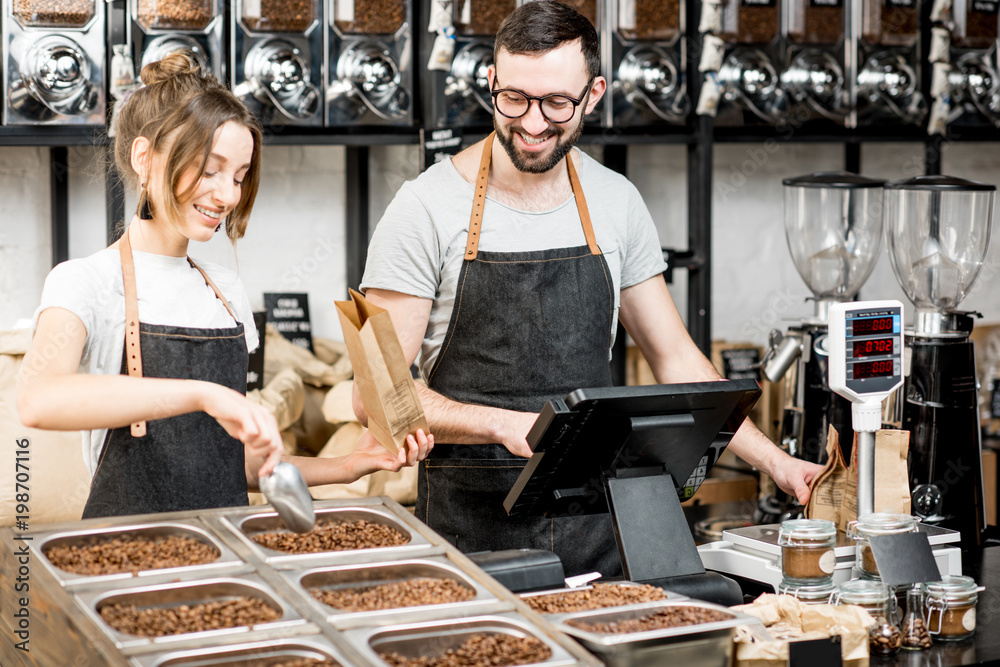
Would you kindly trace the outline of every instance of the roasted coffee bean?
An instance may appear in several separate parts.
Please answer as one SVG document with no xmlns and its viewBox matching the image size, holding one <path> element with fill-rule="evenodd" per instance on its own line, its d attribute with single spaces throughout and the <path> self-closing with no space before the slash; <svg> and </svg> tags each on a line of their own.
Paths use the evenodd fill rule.
<svg viewBox="0 0 1000 667">
<path fill-rule="evenodd" d="M 465 601 L 473 598 L 475 594 L 474 590 L 453 579 L 447 578 L 415 578 L 404 581 L 365 587 L 333 589 L 311 589 L 311 594 L 319 601 L 334 608 L 346 611 L 368 611 L 425 605 L 444 604 Z"/>
<path fill-rule="evenodd" d="M 792 41 L 803 44 L 818 44 L 833 45 L 839 42 L 844 34 L 844 6 L 836 6 L 814 5 L 814 0 L 806 0 L 801 7 L 804 12 L 804 32 L 798 32 L 794 29 L 789 32 L 789 36 Z"/>
<path fill-rule="evenodd" d="M 665 599 L 666 595 L 663 589 L 648 585 L 629 585 L 598 583 L 588 590 L 529 596 L 523 599 L 534 610 L 543 613 L 565 613 L 640 603 Z"/>
<path fill-rule="evenodd" d="M 34 26 L 47 25 L 83 26 L 95 15 L 95 0 L 14 0 L 12 12 L 14 17 L 25 24 Z"/>
<path fill-rule="evenodd" d="M 494 35 L 505 17 L 515 9 L 515 0 L 457 0 L 454 4 L 455 28 L 457 33 L 467 35 Z M 467 11 L 470 18 L 467 22 L 463 19 Z"/>
<path fill-rule="evenodd" d="M 269 549 L 294 553 L 314 553 L 319 552 L 377 548 L 402 545 L 409 541 L 407 537 L 393 527 L 363 520 L 348 522 L 330 522 L 319 524 L 311 530 L 301 534 L 290 532 L 270 532 L 251 535 L 252 540 Z"/>
<path fill-rule="evenodd" d="M 694 625 L 724 620 L 732 618 L 731 614 L 708 608 L 689 606 L 680 606 L 661 609 L 642 617 L 615 622 L 601 623 L 590 623 L 580 620 L 571 619 L 566 622 L 570 625 L 588 631 L 605 634 L 618 634 L 639 632 L 643 631 Z"/>
<path fill-rule="evenodd" d="M 154 637 L 203 631 L 213 629 L 248 626 L 275 621 L 281 617 L 281 613 L 259 599 L 242 596 L 235 598 L 190 605 L 167 607 L 138 608 L 133 604 L 121 603 L 106 605 L 99 610 L 101 616 L 111 627 L 125 634 L 148 637 Z"/>
<path fill-rule="evenodd" d="M 260 0 L 259 7 L 259 12 L 248 16 L 247 9 L 248 4 L 244 3 L 243 21 L 247 28 L 254 31 L 271 32 L 304 32 L 316 17 L 315 0 Z"/>
<path fill-rule="evenodd" d="M 895 5 L 885 0 L 864 0 L 862 24 L 862 39 L 865 43 L 873 45 L 905 46 L 911 44 L 916 37 L 918 29 L 918 7 L 915 0 L 912 6 Z"/>
<path fill-rule="evenodd" d="M 923 649 L 928 648 L 932 645 L 932 641 L 924 620 L 918 616 L 909 617 L 909 623 L 904 629 L 902 633 L 901 647 L 911 649 Z"/>
<path fill-rule="evenodd" d="M 776 0 L 772 5 L 751 3 L 746 0 L 739 0 L 737 41 L 746 44 L 767 44 L 777 37 L 779 28 L 778 4 Z"/>
<path fill-rule="evenodd" d="M 501 667 L 536 663 L 545 661 L 551 657 L 551 650 L 539 639 L 532 637 L 520 637 L 504 634 L 478 634 L 472 636 L 457 648 L 447 650 L 443 655 L 433 656 L 406 657 L 395 652 L 389 653 L 380 653 L 380 658 L 393 667 Z"/>
<path fill-rule="evenodd" d="M 211 0 L 139 0 L 138 9 L 138 19 L 145 27 L 153 29 L 178 29 L 199 30 L 205 28 L 214 17 Z"/>
<path fill-rule="evenodd" d="M 635 0 L 634 7 L 635 12 L 634 25 L 619 27 L 619 31 L 626 39 L 665 39 L 671 37 L 680 27 L 679 0 Z M 608 0 L 618 2 L 622 0 Z M 621 23 L 621 14 L 618 19 Z"/>
<path fill-rule="evenodd" d="M 151 538 L 140 535 L 133 537 L 118 537 L 85 545 L 72 544 L 52 547 L 45 550 L 45 555 L 54 566 L 66 571 L 83 575 L 97 575 L 148 570 L 204 564 L 217 560 L 221 554 L 213 547 L 193 538 L 175 536 Z"/>
<path fill-rule="evenodd" d="M 340 663 L 332 660 L 325 659 L 303 658 L 298 658 L 290 661 L 275 663 L 269 663 L 268 667 L 341 667 Z M 240 663 L 241 665 L 246 663 Z"/>
<path fill-rule="evenodd" d="M 405 20 L 405 0 L 356 0 L 353 4 L 353 20 L 343 20 L 335 13 L 338 19 L 334 23 L 338 29 L 347 33 L 388 34 L 396 33 Z"/>
<path fill-rule="evenodd" d="M 996 13 L 976 11 L 974 7 L 976 3 L 969 0 L 966 18 L 966 27 L 965 36 L 955 40 L 955 45 L 965 48 L 978 48 L 983 49 L 992 47 L 998 36 L 998 17 Z"/>
</svg>

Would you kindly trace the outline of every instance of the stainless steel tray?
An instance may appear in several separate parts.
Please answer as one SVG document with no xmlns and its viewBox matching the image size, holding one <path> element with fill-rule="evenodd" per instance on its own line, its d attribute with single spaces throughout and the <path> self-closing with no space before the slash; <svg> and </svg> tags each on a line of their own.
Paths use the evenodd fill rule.
<svg viewBox="0 0 1000 667">
<path fill-rule="evenodd" d="M 268 532 L 289 532 L 275 511 L 245 511 L 231 512 L 221 517 L 221 523 L 234 533 L 257 557 L 272 566 L 291 565 L 301 566 L 312 561 L 319 561 L 324 564 L 394 560 L 423 554 L 436 549 L 429 540 L 405 524 L 391 512 L 380 506 L 366 507 L 321 507 L 315 510 L 317 526 L 322 523 L 355 521 L 361 519 L 395 528 L 410 539 L 407 543 L 398 546 L 296 554 L 267 548 L 250 539 L 253 534 Z"/>
<path fill-rule="evenodd" d="M 131 662 L 138 667 L 268 667 L 295 659 L 334 660 L 346 667 L 352 664 L 329 639 L 320 635 L 309 635 L 304 637 L 262 641 L 248 641 L 230 645 L 171 650 L 133 657 Z"/>
<path fill-rule="evenodd" d="M 119 649 L 124 649 L 198 639 L 200 641 L 215 637 L 280 628 L 286 628 L 307 623 L 304 619 L 267 584 L 259 575 L 251 574 L 238 577 L 221 577 L 164 583 L 152 585 L 131 585 L 112 590 L 82 591 L 74 593 L 74 598 L 102 631 L 111 638 Z M 118 603 L 131 603 L 140 608 L 166 608 L 184 604 L 191 605 L 230 598 L 244 596 L 255 598 L 280 611 L 281 615 L 277 620 L 252 626 L 244 626 L 156 637 L 144 637 L 122 633 L 105 623 L 99 612 L 106 605 Z"/>
<path fill-rule="evenodd" d="M 125 524 L 82 530 L 55 530 L 33 534 L 33 539 L 29 544 L 29 548 L 60 583 L 69 588 L 112 584 L 137 577 L 174 577 L 190 572 L 202 572 L 206 576 L 212 576 L 223 570 L 232 571 L 252 569 L 242 559 L 207 530 L 196 520 L 173 520 L 162 522 Z M 95 575 L 76 574 L 56 567 L 44 553 L 48 549 L 57 546 L 86 546 L 115 538 L 139 537 L 138 536 L 153 538 L 178 536 L 195 539 L 214 548 L 218 555 L 216 560 L 205 564 L 144 570 L 135 574 L 129 572 Z"/>
<path fill-rule="evenodd" d="M 530 598 L 534 598 L 560 594 L 582 592 L 594 589 L 594 584 L 573 588 L 566 588 L 532 592 L 519 594 L 520 598 L 527 601 Z M 689 599 L 687 596 L 667 590 L 663 590 L 665 598 L 662 600 L 639 603 L 632 603 L 599 608 L 602 609 L 616 609 L 637 607 L 641 607 L 649 605 L 656 605 L 664 601 L 685 600 Z M 621 586 L 638 586 L 643 585 L 638 583 L 629 581 L 616 581 L 612 582 L 606 582 L 606 585 Z M 541 611 L 537 612 L 548 616 L 553 616 L 557 614 Z"/>
<path fill-rule="evenodd" d="M 303 571 L 281 571 L 280 574 L 320 612 L 333 627 L 341 629 L 363 625 L 384 625 L 437 618 L 466 616 L 471 614 L 512 610 L 514 605 L 508 601 L 503 601 L 442 556 L 433 556 L 427 558 L 372 564 L 357 564 L 316 568 Z M 345 611 L 323 604 L 312 595 L 311 589 L 345 589 L 369 587 L 425 577 L 452 579 L 473 590 L 474 598 L 458 602 L 365 611 Z"/>
<path fill-rule="evenodd" d="M 550 615 L 546 617 L 560 630 L 571 636 L 604 660 L 606 664 L 616 666 L 647 664 L 682 664 L 686 667 L 728 667 L 732 653 L 732 638 L 738 625 L 753 625 L 759 623 L 758 619 L 723 606 L 698 600 L 677 600 L 615 608 Z M 702 624 L 629 633 L 599 633 L 586 630 L 569 624 L 571 620 L 598 623 L 618 622 L 636 619 L 649 615 L 660 609 L 681 606 L 708 608 L 729 614 L 729 619 Z"/>
<path fill-rule="evenodd" d="M 443 654 L 449 649 L 458 647 L 473 635 L 502 633 L 522 637 L 533 637 L 545 643 L 552 653 L 549 659 L 537 664 L 552 666 L 575 665 L 579 662 L 565 649 L 517 613 L 508 612 L 500 614 L 481 615 L 462 619 L 448 619 L 375 628 L 360 628 L 344 631 L 347 638 L 361 652 L 375 664 L 385 664 L 377 653 L 394 651 L 408 657 L 434 656 Z"/>
</svg>

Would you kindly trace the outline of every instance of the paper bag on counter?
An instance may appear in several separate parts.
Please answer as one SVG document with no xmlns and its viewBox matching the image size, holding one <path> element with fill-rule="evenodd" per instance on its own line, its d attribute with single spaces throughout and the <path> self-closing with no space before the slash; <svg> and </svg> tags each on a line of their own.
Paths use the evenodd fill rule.
<svg viewBox="0 0 1000 667">
<path fill-rule="evenodd" d="M 815 477 L 810 485 L 810 495 L 805 510 L 805 518 L 827 520 L 838 523 L 844 490 L 848 472 L 848 468 L 844 460 L 839 443 L 839 435 L 836 429 L 829 425 L 826 449 L 827 453 L 827 461 L 822 471 Z"/>
<path fill-rule="evenodd" d="M 880 513 L 910 514 L 910 494 L 907 461 L 909 437 L 909 431 L 883 429 L 875 433 L 875 472 L 874 511 Z M 843 495 L 838 525 L 839 531 L 846 532 L 850 522 L 857 519 L 857 434 L 855 440 Z"/>
<path fill-rule="evenodd" d="M 335 302 L 360 395 L 368 417 L 368 427 L 373 436 L 393 454 L 405 443 L 406 436 L 420 428 L 428 432 L 426 419 L 407 363 L 388 311 L 371 304 L 358 292 L 350 290 L 351 300 Z"/>
</svg>

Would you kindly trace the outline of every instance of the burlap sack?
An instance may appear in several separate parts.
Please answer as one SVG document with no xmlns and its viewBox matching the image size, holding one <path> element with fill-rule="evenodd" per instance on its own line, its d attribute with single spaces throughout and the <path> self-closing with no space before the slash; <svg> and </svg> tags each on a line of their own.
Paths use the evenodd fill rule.
<svg viewBox="0 0 1000 667">
<path fill-rule="evenodd" d="M 5 463 L 0 468 L 0 526 L 14 525 L 16 520 L 19 493 L 27 493 L 28 527 L 34 529 L 44 523 L 79 520 L 90 490 L 90 476 L 84 465 L 81 435 L 79 431 L 46 431 L 27 428 L 21 424 L 16 408 L 16 381 L 23 357 L 29 346 L 31 335 L 28 329 L 0 332 L 0 456 Z M 25 465 L 28 469 L 18 469 L 15 461 L 17 457 L 29 459 Z M 17 486 L 19 472 L 28 490 Z M 19 442 L 27 441 L 27 448 L 18 448 Z"/>
</svg>

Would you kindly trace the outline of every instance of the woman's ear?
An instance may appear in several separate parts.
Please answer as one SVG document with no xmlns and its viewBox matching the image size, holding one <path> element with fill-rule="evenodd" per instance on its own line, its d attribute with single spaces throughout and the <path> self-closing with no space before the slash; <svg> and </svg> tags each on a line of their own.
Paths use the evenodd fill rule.
<svg viewBox="0 0 1000 667">
<path fill-rule="evenodd" d="M 148 184 L 151 154 L 151 145 L 149 139 L 144 136 L 138 136 L 133 140 L 130 151 L 130 162 L 134 171 L 138 176 L 140 181 L 143 185 Z"/>
</svg>

